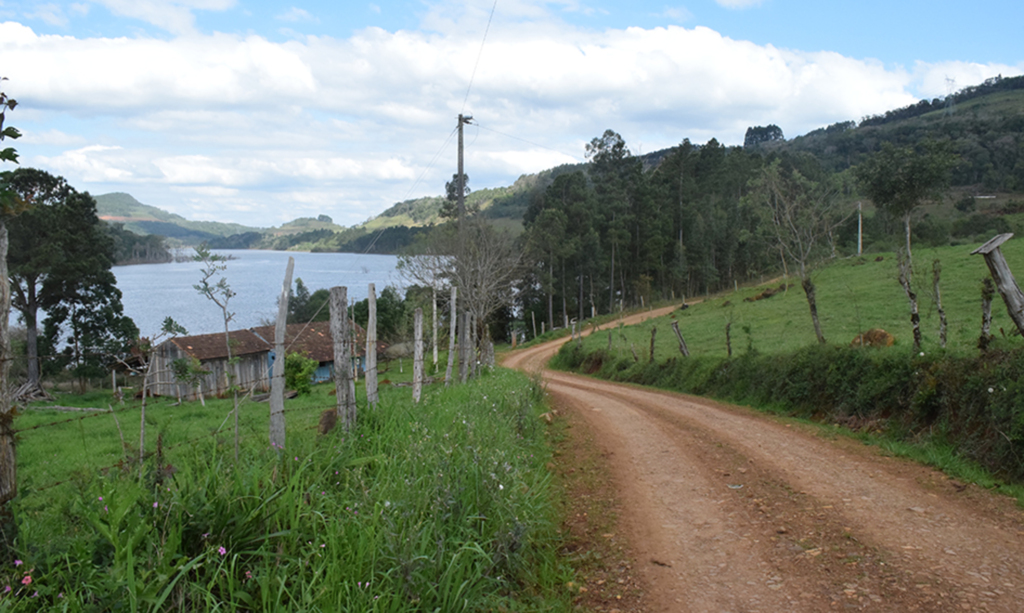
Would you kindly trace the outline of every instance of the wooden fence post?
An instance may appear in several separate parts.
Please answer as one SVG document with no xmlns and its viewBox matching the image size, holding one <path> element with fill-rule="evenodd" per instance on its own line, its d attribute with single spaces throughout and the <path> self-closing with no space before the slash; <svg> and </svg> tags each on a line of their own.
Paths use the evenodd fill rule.
<svg viewBox="0 0 1024 613">
<path fill-rule="evenodd" d="M 457 329 L 457 311 L 456 307 L 457 299 L 457 288 L 452 285 L 450 296 L 450 321 L 449 344 L 447 364 L 445 379 L 445 386 L 448 387 L 451 382 L 455 352 L 455 345 Z"/>
<path fill-rule="evenodd" d="M 6 224 L 0 219 L 0 505 L 4 505 L 17 495 L 15 440 L 13 429 L 12 397 L 9 382 L 9 376 L 11 353 L 9 337 L 10 289 L 7 256 L 9 242 Z"/>
<path fill-rule="evenodd" d="M 982 253 L 996 286 L 1006 305 L 1009 315 L 1023 336 L 1024 334 L 1024 295 L 1021 291 L 999 247 L 1003 243 L 1013 237 L 1013 233 L 999 234 L 971 253 L 972 255 Z"/>
<path fill-rule="evenodd" d="M 677 321 L 672 321 L 671 326 L 678 340 L 680 351 L 686 358 L 690 356 L 687 346 L 679 330 Z M 727 345 L 729 344 L 728 337 L 728 324 L 726 331 L 727 337 Z M 731 348 L 728 353 L 731 355 Z"/>
<path fill-rule="evenodd" d="M 337 398 L 337 415 L 341 423 L 342 428 L 347 431 L 354 429 L 356 422 L 356 404 L 353 392 L 354 384 L 352 380 L 352 367 L 350 351 L 350 328 L 347 310 L 347 287 L 331 287 L 330 292 L 330 327 L 334 348 L 334 376 Z"/>
<path fill-rule="evenodd" d="M 458 375 L 460 383 L 467 383 L 469 374 L 468 371 L 469 365 L 468 361 L 469 329 L 469 316 L 468 312 L 463 312 L 460 316 L 458 351 L 458 364 L 459 368 Z"/>
<path fill-rule="evenodd" d="M 421 308 L 416 308 L 414 312 L 414 356 L 413 379 L 413 399 L 417 404 L 421 398 L 424 373 L 423 321 L 423 313 Z"/>
<path fill-rule="evenodd" d="M 655 342 L 657 328 L 652 326 L 651 335 L 649 355 L 649 362 L 654 362 Z"/>
<path fill-rule="evenodd" d="M 438 321 L 437 298 L 436 288 L 432 286 L 432 346 L 433 372 L 436 374 L 438 370 L 439 355 L 438 346 L 438 332 L 439 326 Z"/>
<path fill-rule="evenodd" d="M 271 383 L 269 437 L 271 445 L 279 451 L 284 449 L 286 434 L 284 406 L 285 371 L 286 351 L 285 342 L 288 308 L 288 302 L 294 265 L 294 258 L 289 256 L 279 302 L 279 307 L 275 329 L 275 357 L 272 369 Z"/>
<path fill-rule="evenodd" d="M 377 357 L 377 322 L 376 305 L 375 284 L 371 283 L 368 286 L 368 319 L 366 333 L 365 376 L 364 376 L 367 400 L 369 406 L 376 407 L 379 401 L 378 386 Z"/>
</svg>

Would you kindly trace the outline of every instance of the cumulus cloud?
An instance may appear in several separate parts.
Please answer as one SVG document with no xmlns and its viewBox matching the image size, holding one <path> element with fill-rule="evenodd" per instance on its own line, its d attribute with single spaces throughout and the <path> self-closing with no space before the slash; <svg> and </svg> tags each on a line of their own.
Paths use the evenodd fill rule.
<svg viewBox="0 0 1024 613">
<path fill-rule="evenodd" d="M 945 94 L 945 75 L 953 75 L 961 87 L 998 74 L 1020 74 L 1020 67 L 958 63 L 919 64 L 908 70 L 826 52 L 810 53 L 731 39 L 709 28 L 677 26 L 586 31 L 550 21 L 531 22 L 531 11 L 548 10 L 548 5 L 525 2 L 509 6 L 524 20 L 507 22 L 491 30 L 465 108 L 463 103 L 480 46 L 479 32 L 466 29 L 391 32 L 370 27 L 345 38 L 309 36 L 278 43 L 256 35 L 210 34 L 160 40 L 149 38 L 82 38 L 38 34 L 20 23 L 0 23 L 0 54 L 28 124 L 44 137 L 21 153 L 98 193 L 117 190 L 154 194 L 147 202 L 185 214 L 199 197 L 230 212 L 244 210 L 294 216 L 295 209 L 276 210 L 283 200 L 321 208 L 343 224 L 357 223 L 401 199 L 439 193 L 453 172 L 454 146 L 451 137 L 458 113 L 474 114 L 481 127 L 467 132 L 467 170 L 477 187 L 508 184 L 520 175 L 582 158 L 583 144 L 609 127 L 620 132 L 631 146 L 649 151 L 676 144 L 686 137 L 701 144 L 714 136 L 726 144 L 740 144 L 747 126 L 775 123 L 790 137 L 838 121 L 860 118 L 915 102 L 919 95 Z M 140 4 L 182 11 L 223 9 L 230 0 L 159 3 Z M 572 3 L 558 3 L 557 10 L 577 10 Z M 61 144 L 63 134 L 79 139 Z"/>
</svg>

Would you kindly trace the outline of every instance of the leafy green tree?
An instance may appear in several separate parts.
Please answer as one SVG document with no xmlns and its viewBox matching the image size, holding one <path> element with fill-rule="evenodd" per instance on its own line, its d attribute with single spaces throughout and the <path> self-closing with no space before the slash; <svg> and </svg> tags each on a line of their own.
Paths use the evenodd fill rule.
<svg viewBox="0 0 1024 613">
<path fill-rule="evenodd" d="M 56 349 L 57 332 L 66 322 L 71 325 L 69 342 L 76 366 L 85 366 L 83 348 L 108 350 L 119 346 L 123 350 L 137 335 L 133 325 L 123 314 L 121 294 L 111 269 L 113 262 L 113 245 L 96 214 L 96 203 L 88 193 L 78 193 L 64 179 L 36 169 L 23 168 L 5 174 L 3 180 L 30 209 L 7 221 L 10 236 L 9 265 L 14 307 L 19 311 L 27 330 L 28 381 L 37 386 L 39 382 L 39 330 L 38 313 L 41 308 L 48 313 L 47 324 L 54 332 L 50 338 Z"/>
<path fill-rule="evenodd" d="M 458 220 L 458 215 L 459 177 L 458 173 L 454 174 L 451 182 L 446 182 L 445 187 L 446 195 L 441 207 L 439 214 L 442 219 L 451 220 Z M 469 176 L 464 172 L 462 185 L 464 198 L 470 193 L 469 182 Z M 467 215 L 474 212 L 468 203 L 465 203 Z"/>
<path fill-rule="evenodd" d="M 297 277 L 294 292 L 290 292 L 288 307 L 287 324 L 329 321 L 329 311 L 327 307 L 329 300 L 329 289 L 318 289 L 311 294 L 308 288 L 301 279 Z"/>
<path fill-rule="evenodd" d="M 770 124 L 767 126 L 759 126 L 749 127 L 745 133 L 744 148 L 754 147 L 762 143 L 785 140 L 781 128 L 774 124 Z"/>
<path fill-rule="evenodd" d="M 379 294 L 376 299 L 377 335 L 379 339 L 390 341 L 403 340 L 408 337 L 409 327 L 409 308 L 399 291 L 394 286 L 386 286 Z M 357 324 L 365 328 L 368 324 L 369 310 L 369 303 L 367 298 L 353 305 L 352 315 Z"/>
<path fill-rule="evenodd" d="M 903 222 L 905 233 L 905 248 L 907 257 L 911 260 L 911 215 L 923 201 L 939 197 L 950 181 L 950 172 L 958 159 L 951 153 L 947 144 L 928 141 L 917 147 L 898 147 L 888 142 L 882 144 L 880 150 L 856 167 L 854 171 L 863 191 L 879 209 Z"/>
</svg>

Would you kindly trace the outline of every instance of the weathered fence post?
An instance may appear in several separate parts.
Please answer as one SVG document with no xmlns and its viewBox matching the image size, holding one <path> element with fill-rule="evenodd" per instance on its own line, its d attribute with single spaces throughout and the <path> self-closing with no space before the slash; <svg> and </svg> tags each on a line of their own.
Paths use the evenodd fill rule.
<svg viewBox="0 0 1024 613">
<path fill-rule="evenodd" d="M 458 374 L 460 383 L 467 383 L 469 376 L 469 351 L 470 339 L 469 335 L 470 317 L 468 312 L 463 312 L 460 317 L 459 336 L 459 370 Z"/>
<path fill-rule="evenodd" d="M 996 286 L 1006 305 L 1009 315 L 1023 336 L 1024 334 L 1024 295 L 1021 291 L 1004 257 L 999 248 L 1001 244 L 1013 237 L 1013 233 L 999 234 L 971 253 L 972 255 L 982 253 Z"/>
<path fill-rule="evenodd" d="M 679 330 L 677 321 L 672 321 L 671 326 L 678 340 L 680 351 L 686 358 L 690 356 L 687 346 Z M 728 338 L 729 334 L 729 328 L 731 324 L 727 324 L 726 332 L 727 338 L 727 346 L 729 349 L 729 354 L 731 357 L 731 346 Z"/>
<path fill-rule="evenodd" d="M 10 288 L 8 268 L 6 259 L 8 250 L 8 233 L 5 223 L 0 220 L 0 505 L 4 505 L 17 495 L 16 471 L 15 438 L 13 427 L 12 397 L 8 379 L 10 367 L 11 353 L 8 328 L 10 308 Z M 8 522 L 3 522 L 5 529 Z"/>
<path fill-rule="evenodd" d="M 284 411 L 285 366 L 286 356 L 285 342 L 288 308 L 288 302 L 294 265 L 294 258 L 289 256 L 278 306 L 279 307 L 275 329 L 275 357 L 272 369 L 271 383 L 269 436 L 271 445 L 278 450 L 284 449 L 286 434 Z"/>
<path fill-rule="evenodd" d="M 439 354 L 438 347 L 438 324 L 437 297 L 436 288 L 432 286 L 432 347 L 433 371 L 436 375 L 438 368 Z"/>
<path fill-rule="evenodd" d="M 537 338 L 537 330 L 535 313 L 531 310 L 531 318 L 532 324 L 533 338 Z"/>
<path fill-rule="evenodd" d="M 379 402 L 378 385 L 377 358 L 377 325 L 376 304 L 375 285 L 371 282 L 368 286 L 368 318 L 366 336 L 365 374 L 364 378 L 368 405 L 375 408 Z"/>
<path fill-rule="evenodd" d="M 355 398 L 353 393 L 352 368 L 350 352 L 350 328 L 347 311 L 347 287 L 332 287 L 330 291 L 330 327 L 334 348 L 334 379 L 337 397 L 337 414 L 343 429 L 347 431 L 353 429 L 356 424 L 356 407 Z"/>
<path fill-rule="evenodd" d="M 421 308 L 416 308 L 414 312 L 414 357 L 413 380 L 413 399 L 417 404 L 421 398 L 424 373 L 423 321 L 423 313 Z"/>
<path fill-rule="evenodd" d="M 978 347 L 983 350 L 987 349 L 988 345 L 991 341 L 991 327 L 992 315 L 991 311 L 992 299 L 995 292 L 995 288 L 991 278 L 985 277 L 982 283 L 982 326 L 981 335 L 978 343 Z"/>
<path fill-rule="evenodd" d="M 940 346 L 944 349 L 947 343 L 947 320 L 945 312 L 942 306 L 940 290 L 940 283 L 941 265 L 940 260 L 936 259 L 933 262 L 933 297 L 940 320 L 940 331 L 939 336 L 940 342 Z"/>
<path fill-rule="evenodd" d="M 457 311 L 456 307 L 457 297 L 457 288 L 453 285 L 451 289 L 449 309 L 450 307 L 450 323 L 449 344 L 447 364 L 445 379 L 445 386 L 448 387 L 451 382 L 454 358 L 455 354 L 455 344 L 457 329 L 456 321 L 457 319 Z"/>
</svg>

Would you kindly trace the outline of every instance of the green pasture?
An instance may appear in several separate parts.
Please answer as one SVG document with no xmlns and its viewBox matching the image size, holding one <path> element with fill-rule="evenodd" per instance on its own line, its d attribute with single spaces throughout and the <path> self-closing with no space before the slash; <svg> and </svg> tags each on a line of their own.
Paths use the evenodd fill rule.
<svg viewBox="0 0 1024 613">
<path fill-rule="evenodd" d="M 789 353 L 816 342 L 806 299 L 798 278 L 791 277 L 715 296 L 693 299 L 688 309 L 635 326 L 614 327 L 614 322 L 603 324 L 598 332 L 584 339 L 584 350 L 608 349 L 610 331 L 612 356 L 631 357 L 631 345 L 643 361 L 649 359 L 651 329 L 655 327 L 655 361 L 680 355 L 678 342 L 669 325 L 676 320 L 690 352 L 693 356 L 726 357 L 726 326 L 730 329 L 733 356 L 752 350 L 763 353 Z M 897 346 L 912 346 L 909 303 L 897 279 L 896 257 L 890 252 L 831 261 L 814 273 L 819 315 L 824 335 L 830 344 L 847 345 L 861 332 L 880 327 L 893 335 Z M 981 281 L 989 274 L 982 256 L 969 254 L 979 245 L 914 249 L 914 286 L 918 295 L 924 352 L 939 350 L 939 316 L 932 294 L 932 262 L 938 259 L 941 265 L 940 292 L 948 323 L 948 352 L 959 354 L 975 353 L 981 330 Z M 992 303 L 992 331 L 998 340 L 1016 330 L 998 293 Z M 1010 240 L 1001 247 L 1012 270 L 1024 276 L 1024 240 Z M 793 287 L 770 298 L 747 302 L 767 288 L 777 288 L 784 283 Z M 1005 341 L 1009 346 L 1021 343 L 1019 337 Z"/>
</svg>

